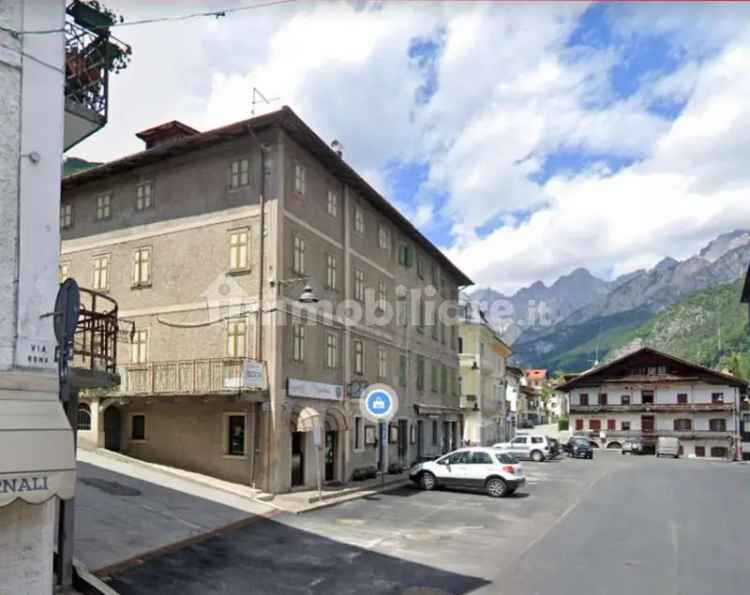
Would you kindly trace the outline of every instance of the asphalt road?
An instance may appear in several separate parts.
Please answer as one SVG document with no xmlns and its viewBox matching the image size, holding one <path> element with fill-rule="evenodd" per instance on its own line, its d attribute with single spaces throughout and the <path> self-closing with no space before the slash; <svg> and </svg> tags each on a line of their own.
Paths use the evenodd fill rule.
<svg viewBox="0 0 750 595">
<path fill-rule="evenodd" d="M 110 584 L 124 595 L 153 593 L 182 595 L 224 593 L 511 593 L 521 595 L 694 595 L 747 593 L 750 585 L 750 465 L 680 460 L 662 460 L 597 453 L 595 461 L 573 460 L 525 465 L 530 483 L 511 498 L 493 499 L 481 494 L 442 491 L 422 492 L 408 487 L 299 516 L 279 515 L 155 558 L 114 577 Z"/>
</svg>

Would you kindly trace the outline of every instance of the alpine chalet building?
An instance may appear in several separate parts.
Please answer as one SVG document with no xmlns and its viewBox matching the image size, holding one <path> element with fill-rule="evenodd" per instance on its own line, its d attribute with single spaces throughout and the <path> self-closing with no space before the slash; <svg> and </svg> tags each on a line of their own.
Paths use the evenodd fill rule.
<svg viewBox="0 0 750 595">
<path fill-rule="evenodd" d="M 583 373 L 558 388 L 570 396 L 570 429 L 577 434 L 585 434 L 599 448 L 619 448 L 625 439 L 638 439 L 651 451 L 660 436 L 678 437 L 685 457 L 732 459 L 742 457 L 738 418 L 741 398 L 748 384 L 737 377 L 710 369 L 649 348 L 641 349 Z"/>
</svg>

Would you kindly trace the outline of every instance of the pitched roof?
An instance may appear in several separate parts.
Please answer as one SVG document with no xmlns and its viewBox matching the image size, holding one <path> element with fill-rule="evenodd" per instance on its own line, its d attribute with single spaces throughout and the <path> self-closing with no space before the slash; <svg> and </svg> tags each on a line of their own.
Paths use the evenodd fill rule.
<svg viewBox="0 0 750 595">
<path fill-rule="evenodd" d="M 542 379 L 546 378 L 547 374 L 547 369 L 529 369 L 525 371 L 525 373 L 527 378 L 532 379 Z"/>
<path fill-rule="evenodd" d="M 83 185 L 166 159 L 196 151 L 245 136 L 249 131 L 256 132 L 276 126 L 285 131 L 292 139 L 314 155 L 324 167 L 360 194 L 376 208 L 390 218 L 408 237 L 412 238 L 448 270 L 459 286 L 473 285 L 473 281 L 455 265 L 403 215 L 355 171 L 287 105 L 278 110 L 201 133 L 194 134 L 166 143 L 159 144 L 149 149 L 65 177 L 62 182 L 63 192 Z"/>
<path fill-rule="evenodd" d="M 750 263 L 748 269 L 746 276 L 741 298 L 741 302 L 746 303 L 750 303 Z"/>
<path fill-rule="evenodd" d="M 616 372 L 626 363 L 630 364 L 643 362 L 653 363 L 655 358 L 670 363 L 686 371 L 691 370 L 698 378 L 709 379 L 742 388 L 747 387 L 748 383 L 738 377 L 711 369 L 706 367 L 648 347 L 643 347 L 610 362 L 596 367 L 586 371 L 569 381 L 557 387 L 559 391 L 567 392 L 580 386 L 593 386 L 610 378 L 606 376 L 605 371 Z M 670 374 L 663 376 L 628 376 L 627 379 L 633 382 L 646 382 L 656 380 L 668 380 L 672 382 L 679 382 L 684 376 Z"/>
</svg>

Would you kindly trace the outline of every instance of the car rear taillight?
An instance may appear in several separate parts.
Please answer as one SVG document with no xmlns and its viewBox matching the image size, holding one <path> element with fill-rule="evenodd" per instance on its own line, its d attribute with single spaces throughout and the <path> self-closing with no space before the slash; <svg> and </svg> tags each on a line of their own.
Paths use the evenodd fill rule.
<svg viewBox="0 0 750 595">
<path fill-rule="evenodd" d="M 511 465 L 506 465 L 502 467 L 503 471 L 504 471 L 510 474 L 515 474 L 515 470 L 513 466 Z"/>
</svg>

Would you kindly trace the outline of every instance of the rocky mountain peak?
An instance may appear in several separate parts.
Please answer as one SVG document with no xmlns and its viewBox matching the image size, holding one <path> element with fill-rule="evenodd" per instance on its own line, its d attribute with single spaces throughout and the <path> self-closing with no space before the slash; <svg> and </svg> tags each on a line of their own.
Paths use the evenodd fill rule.
<svg viewBox="0 0 750 595">
<path fill-rule="evenodd" d="M 710 242 L 699 252 L 699 256 L 711 262 L 715 262 L 727 253 L 750 242 L 750 230 L 735 230 L 735 231 L 719 235 L 719 236 Z"/>
</svg>

